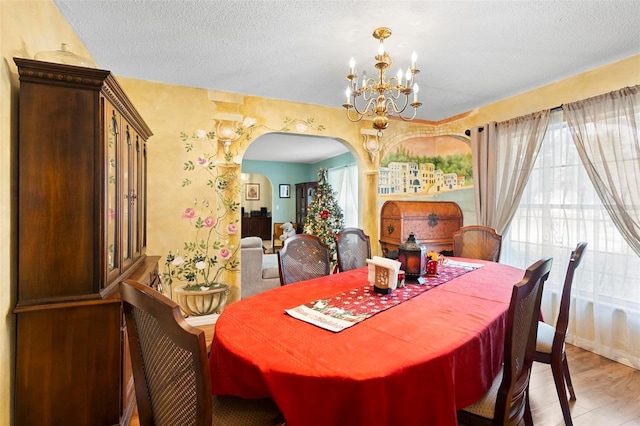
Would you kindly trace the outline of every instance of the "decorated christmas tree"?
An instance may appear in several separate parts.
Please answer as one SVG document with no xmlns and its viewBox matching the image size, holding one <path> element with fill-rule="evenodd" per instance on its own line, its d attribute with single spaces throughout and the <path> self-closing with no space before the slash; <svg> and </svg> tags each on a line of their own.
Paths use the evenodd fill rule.
<svg viewBox="0 0 640 426">
<path fill-rule="evenodd" d="M 331 249 L 331 258 L 335 260 L 335 242 L 336 234 L 344 227 L 343 215 L 342 210 L 335 199 L 333 190 L 327 179 L 327 173 L 326 169 L 320 169 L 318 173 L 318 185 L 315 193 L 309 206 L 304 226 L 304 233 L 316 236 Z"/>
</svg>

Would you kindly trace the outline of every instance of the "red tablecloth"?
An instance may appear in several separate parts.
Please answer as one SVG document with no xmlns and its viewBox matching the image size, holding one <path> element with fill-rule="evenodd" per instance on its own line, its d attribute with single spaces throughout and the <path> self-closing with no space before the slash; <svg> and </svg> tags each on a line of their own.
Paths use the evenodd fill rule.
<svg viewBox="0 0 640 426">
<path fill-rule="evenodd" d="M 333 333 L 287 315 L 283 310 L 366 283 L 367 272 L 365 268 L 280 287 L 227 306 L 216 323 L 210 358 L 213 393 L 235 395 L 247 398 L 273 397 L 289 426 L 382 425 L 456 425 L 456 411 L 479 399 L 490 385 L 502 362 L 505 317 L 513 285 L 523 277 L 523 271 L 506 265 L 473 260 L 484 266 L 372 317 L 339 333 Z"/>
</svg>

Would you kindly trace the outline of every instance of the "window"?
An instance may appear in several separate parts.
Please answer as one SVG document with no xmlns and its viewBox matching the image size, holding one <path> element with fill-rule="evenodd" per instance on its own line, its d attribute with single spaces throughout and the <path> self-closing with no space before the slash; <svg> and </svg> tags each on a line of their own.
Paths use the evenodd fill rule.
<svg viewBox="0 0 640 426">
<path fill-rule="evenodd" d="M 328 181 L 334 190 L 337 201 L 343 212 L 344 216 L 344 227 L 358 227 L 358 169 L 356 164 L 352 164 L 347 166 L 329 169 L 328 172 Z"/>
<path fill-rule="evenodd" d="M 563 119 L 563 112 L 559 110 L 552 113 L 548 130 L 518 208 L 509 229 L 503 237 L 502 262 L 525 268 L 543 256 L 552 256 L 554 260 L 552 272 L 543 292 L 543 313 L 549 322 L 556 318 L 560 295 L 570 253 L 579 241 L 587 241 L 588 245 L 582 262 L 574 278 L 571 306 L 572 312 L 567 341 L 605 356 L 640 368 L 640 259 L 622 237 L 598 197 L 579 157 L 570 133 Z"/>
</svg>

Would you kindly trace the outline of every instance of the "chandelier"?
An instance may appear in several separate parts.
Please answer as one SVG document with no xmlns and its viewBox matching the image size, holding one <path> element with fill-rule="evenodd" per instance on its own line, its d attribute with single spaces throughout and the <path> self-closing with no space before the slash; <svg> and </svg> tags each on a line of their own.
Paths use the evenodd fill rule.
<svg viewBox="0 0 640 426">
<path fill-rule="evenodd" d="M 347 111 L 347 116 L 350 121 L 355 122 L 362 120 L 365 116 L 372 117 L 373 126 L 378 132 L 378 137 L 382 137 L 382 131 L 388 127 L 388 115 L 396 115 L 406 122 L 415 118 L 417 109 L 421 104 L 417 96 L 419 89 L 418 85 L 415 81 L 415 75 L 420 72 L 416 67 L 417 54 L 413 52 L 410 68 L 404 73 L 402 69 L 398 70 L 397 76 L 385 80 L 385 71 L 392 67 L 393 61 L 384 48 L 384 40 L 392 36 L 389 28 L 382 27 L 374 30 L 373 37 L 379 40 L 378 52 L 375 58 L 376 62 L 375 67 L 378 73 L 377 78 L 370 77 L 368 78 L 364 70 L 360 77 L 355 70 L 355 59 L 351 58 L 349 66 L 349 72 L 346 77 L 349 82 L 346 91 L 346 103 L 342 105 Z M 411 116 L 404 114 L 409 106 L 413 108 L 413 112 Z"/>
</svg>

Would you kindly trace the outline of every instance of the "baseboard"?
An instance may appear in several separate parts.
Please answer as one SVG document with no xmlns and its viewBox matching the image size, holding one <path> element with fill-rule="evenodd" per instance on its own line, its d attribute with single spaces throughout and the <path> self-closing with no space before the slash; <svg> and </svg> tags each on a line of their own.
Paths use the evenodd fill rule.
<svg viewBox="0 0 640 426">
<path fill-rule="evenodd" d="M 185 318 L 185 321 L 194 327 L 198 327 L 204 325 L 211 325 L 215 324 L 220 314 L 210 314 L 212 315 L 196 316 L 190 316 Z"/>
</svg>

